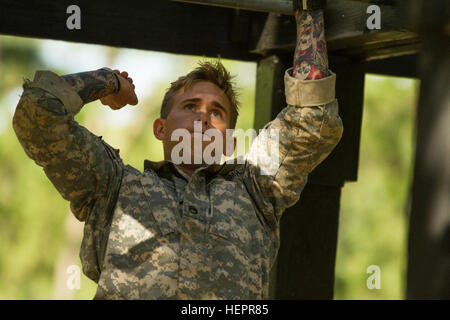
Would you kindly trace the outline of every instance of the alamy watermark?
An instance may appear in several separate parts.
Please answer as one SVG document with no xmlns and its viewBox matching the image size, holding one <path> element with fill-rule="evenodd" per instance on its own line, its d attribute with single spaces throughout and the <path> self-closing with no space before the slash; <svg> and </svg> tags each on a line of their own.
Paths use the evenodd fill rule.
<svg viewBox="0 0 450 320">
<path fill-rule="evenodd" d="M 73 30 L 75 29 L 80 30 L 81 28 L 81 10 L 79 6 L 77 5 L 71 5 L 67 7 L 66 12 L 66 13 L 71 15 L 66 19 L 66 26 L 69 30 Z"/>
<path fill-rule="evenodd" d="M 66 287 L 70 290 L 79 290 L 81 285 L 81 274 L 80 267 L 77 265 L 71 265 L 67 267 L 66 272 L 68 275 L 66 282 Z"/>
<path fill-rule="evenodd" d="M 242 164 L 247 160 L 252 164 L 260 168 L 262 175 L 272 175 L 277 172 L 279 165 L 279 129 L 260 129 L 258 137 L 255 129 L 249 129 L 245 131 L 242 129 L 226 129 L 225 136 L 219 130 L 212 128 L 202 131 L 202 126 L 201 121 L 195 121 L 193 133 L 183 128 L 179 128 L 174 130 L 171 135 L 171 141 L 175 141 L 179 142 L 171 149 L 171 160 L 176 164 L 188 164 L 205 165 L 218 164 L 222 163 L 223 155 L 229 156 L 233 154 L 236 146 L 237 154 L 245 155 L 246 142 L 248 141 L 251 146 L 246 158 L 242 157 L 232 158 L 225 161 L 228 164 L 233 163 Z"/>
<path fill-rule="evenodd" d="M 381 270 L 379 266 L 377 265 L 371 265 L 367 267 L 366 272 L 371 275 L 367 278 L 366 284 L 368 289 L 370 290 L 377 289 L 381 289 Z"/>
<path fill-rule="evenodd" d="M 381 30 L 381 8 L 377 5 L 369 5 L 366 10 L 366 14 L 370 14 L 366 21 L 366 25 L 367 29 L 372 30 Z M 66 27 L 70 30 L 75 30 L 73 29 L 80 30 L 81 28 L 81 8 L 77 5 L 69 5 L 66 10 L 66 13 L 71 15 L 66 19 Z"/>
<path fill-rule="evenodd" d="M 372 30 L 380 30 L 381 28 L 381 10 L 379 6 L 377 5 L 371 5 L 367 7 L 366 13 L 371 15 L 367 18 L 366 25 L 367 29 Z"/>
</svg>

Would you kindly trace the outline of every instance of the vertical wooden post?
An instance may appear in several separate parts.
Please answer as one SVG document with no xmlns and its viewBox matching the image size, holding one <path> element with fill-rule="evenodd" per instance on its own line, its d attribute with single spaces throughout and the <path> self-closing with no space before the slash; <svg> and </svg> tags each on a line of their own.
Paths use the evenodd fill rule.
<svg viewBox="0 0 450 320">
<path fill-rule="evenodd" d="M 450 46 L 449 19 L 450 3 L 446 0 L 427 1 L 423 0 L 403 0 L 402 5 L 409 23 L 419 34 L 422 42 L 419 64 L 419 68 L 421 83 L 419 102 L 417 112 L 417 135 L 409 228 L 408 251 L 408 267 L 406 295 L 407 299 L 450 299 L 450 89 Z"/>
<path fill-rule="evenodd" d="M 279 56 L 273 55 L 261 59 L 258 63 L 256 78 L 255 113 L 254 120 L 254 127 L 256 130 L 260 129 L 275 117 L 280 110 L 286 106 L 286 103 L 284 91 L 284 73 L 287 68 Z"/>
<path fill-rule="evenodd" d="M 281 109 L 286 106 L 286 103 L 284 91 L 284 81 L 283 79 L 286 66 L 279 56 L 272 55 L 262 59 L 258 62 L 256 81 L 254 127 L 257 130 L 262 128 L 267 123 L 272 120 Z M 270 274 L 269 297 L 271 299 L 275 299 L 275 286 L 277 274 L 277 262 L 276 260 Z"/>
<path fill-rule="evenodd" d="M 356 181 L 359 147 L 359 136 L 361 124 L 364 80 L 364 69 L 361 63 L 345 60 L 339 60 L 336 56 L 335 63 L 330 66 L 338 75 L 336 92 L 341 106 L 340 114 L 344 123 L 344 135 L 340 143 L 333 152 L 311 175 L 298 203 L 285 212 L 280 223 L 280 232 L 281 242 L 278 257 L 270 276 L 270 299 L 333 299 L 334 273 L 339 215 L 340 195 L 344 181 Z M 286 106 L 283 77 L 285 69 L 292 64 L 292 55 L 281 55 L 263 58 L 258 64 L 256 92 L 255 129 L 260 128 Z M 339 81 L 341 76 L 344 81 Z"/>
<path fill-rule="evenodd" d="M 421 56 L 421 85 L 419 102 L 417 114 L 417 139 L 410 219 L 410 227 L 408 245 L 407 299 L 450 299 L 450 54 L 449 37 L 428 35 L 424 40 L 424 50 Z"/>
</svg>

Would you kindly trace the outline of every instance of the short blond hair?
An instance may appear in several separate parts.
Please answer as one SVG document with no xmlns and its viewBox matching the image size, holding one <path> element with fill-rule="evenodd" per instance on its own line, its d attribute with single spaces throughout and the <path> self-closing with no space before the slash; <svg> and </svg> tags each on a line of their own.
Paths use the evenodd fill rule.
<svg viewBox="0 0 450 320">
<path fill-rule="evenodd" d="M 201 81 L 208 81 L 218 86 L 225 94 L 228 98 L 231 106 L 230 123 L 230 128 L 234 129 L 237 121 L 239 106 L 238 95 L 235 89 L 235 85 L 233 81 L 234 76 L 231 76 L 230 74 L 219 60 L 214 62 L 204 61 L 200 61 L 198 67 L 186 75 L 179 77 L 176 81 L 171 83 L 171 86 L 167 90 L 164 97 L 160 113 L 160 118 L 167 119 L 167 118 L 171 110 L 171 105 L 174 97 L 180 89 L 190 88 L 194 84 Z"/>
</svg>

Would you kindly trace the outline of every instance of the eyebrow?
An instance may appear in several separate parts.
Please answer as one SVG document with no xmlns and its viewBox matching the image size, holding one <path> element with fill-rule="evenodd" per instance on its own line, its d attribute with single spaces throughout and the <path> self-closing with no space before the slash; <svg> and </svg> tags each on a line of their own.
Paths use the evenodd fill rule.
<svg viewBox="0 0 450 320">
<path fill-rule="evenodd" d="M 224 106 L 218 102 L 214 100 L 212 103 L 214 106 L 218 108 L 223 110 L 227 115 L 228 113 L 228 112 Z M 196 103 L 201 102 L 201 99 L 199 98 L 192 98 L 190 99 L 186 99 L 181 102 L 181 104 L 183 104 L 187 102 L 192 102 Z"/>
</svg>

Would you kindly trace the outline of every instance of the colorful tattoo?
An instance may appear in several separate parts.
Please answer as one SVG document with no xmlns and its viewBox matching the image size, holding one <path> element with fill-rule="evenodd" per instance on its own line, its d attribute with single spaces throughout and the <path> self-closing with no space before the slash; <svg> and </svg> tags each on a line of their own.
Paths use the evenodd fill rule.
<svg viewBox="0 0 450 320">
<path fill-rule="evenodd" d="M 113 93 L 117 92 L 119 85 L 117 76 L 113 72 L 106 69 L 99 69 L 99 70 L 83 72 L 74 74 L 63 75 L 62 78 L 70 85 L 75 88 L 81 98 L 85 104 L 96 100 L 106 96 Z"/>
<path fill-rule="evenodd" d="M 297 42 L 294 59 L 294 65 L 293 76 L 303 80 L 311 80 L 320 79 L 328 76 L 328 60 L 325 35 L 323 10 L 319 10 L 317 11 L 297 11 L 296 17 L 297 25 Z"/>
</svg>

